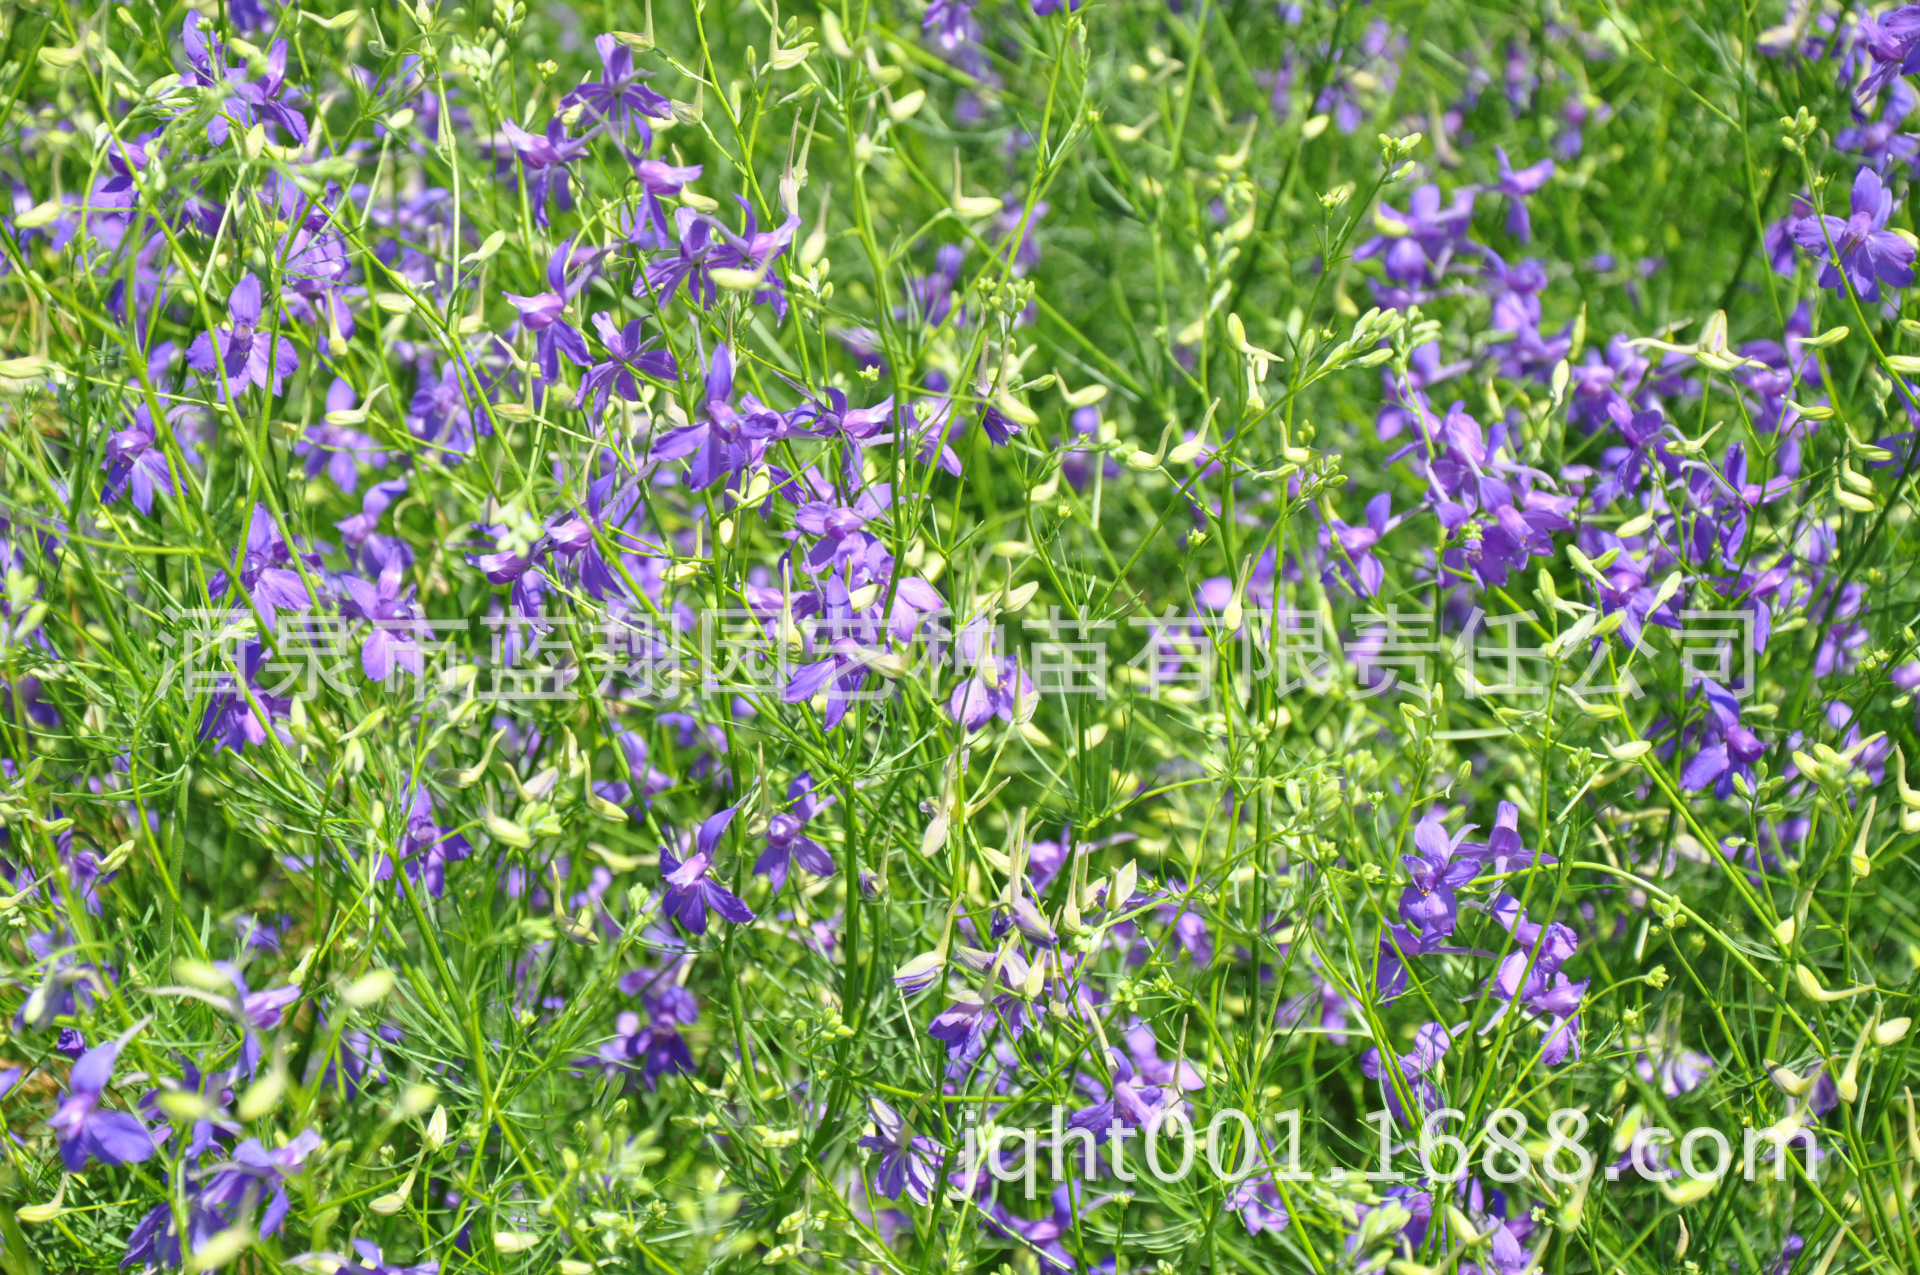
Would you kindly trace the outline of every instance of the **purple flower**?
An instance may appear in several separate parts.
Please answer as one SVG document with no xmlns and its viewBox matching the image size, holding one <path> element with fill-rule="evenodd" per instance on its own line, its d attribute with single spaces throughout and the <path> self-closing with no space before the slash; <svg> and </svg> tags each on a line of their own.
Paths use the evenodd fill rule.
<svg viewBox="0 0 1920 1275">
<path fill-rule="evenodd" d="M 980 31 L 972 12 L 973 0 L 930 0 L 922 24 L 924 33 L 932 36 L 942 50 L 951 53 L 965 45 L 979 43 Z"/>
<path fill-rule="evenodd" d="M 1484 870 L 1486 846 L 1463 842 L 1473 826 L 1464 827 L 1450 837 L 1437 818 L 1430 814 L 1416 825 L 1413 836 L 1416 853 L 1401 857 L 1410 881 L 1400 900 L 1399 913 L 1402 923 L 1418 931 L 1422 939 L 1429 942 L 1452 935 L 1457 925 L 1457 887 L 1470 881 Z"/>
<path fill-rule="evenodd" d="M 1382 538 L 1397 525 L 1399 520 L 1391 517 L 1391 497 L 1389 493 L 1381 493 L 1370 500 L 1366 508 L 1366 524 L 1356 528 L 1336 518 L 1319 531 L 1321 546 L 1330 556 L 1322 577 L 1324 584 L 1337 580 L 1360 597 L 1370 598 L 1376 595 L 1384 582 L 1384 568 L 1372 551 Z M 1341 548 L 1337 553 L 1332 550 L 1336 540 Z"/>
<path fill-rule="evenodd" d="M 673 212 L 672 255 L 659 257 L 649 263 L 634 291 L 647 291 L 656 306 L 665 306 L 684 282 L 690 299 L 710 308 L 718 293 L 708 271 L 719 262 L 715 259 L 725 242 L 715 240 L 712 221 L 684 205 Z"/>
<path fill-rule="evenodd" d="M 1545 1036 L 1540 1050 L 1543 1064 L 1555 1067 L 1570 1057 L 1579 1058 L 1579 1009 L 1590 980 L 1571 981 L 1560 969 L 1575 953 L 1577 940 L 1570 928 L 1556 921 L 1542 927 L 1528 920 L 1518 899 L 1503 892 L 1491 904 L 1491 913 L 1509 932 L 1518 946 L 1503 959 L 1488 989 L 1502 1004 L 1482 1030 L 1489 1031 L 1518 1003 L 1528 1015 L 1546 1018 Z"/>
<path fill-rule="evenodd" d="M 131 489 L 133 503 L 143 515 L 151 515 L 154 491 L 159 490 L 171 495 L 176 492 L 168 459 L 157 445 L 156 432 L 147 406 L 143 404 L 135 409 L 133 420 L 128 427 L 109 435 L 103 467 L 108 472 L 103 491 L 103 502 L 112 504 Z"/>
<path fill-rule="evenodd" d="M 577 366 L 588 366 L 592 361 L 583 335 L 562 317 L 578 284 L 569 286 L 567 274 L 574 247 L 574 241 L 563 241 L 550 256 L 546 271 L 550 290 L 531 297 L 503 294 L 519 313 L 521 325 L 536 335 L 536 364 L 548 385 L 559 381 L 559 361 L 562 353 Z"/>
<path fill-rule="evenodd" d="M 1236 1185 L 1224 1203 L 1224 1207 L 1239 1216 L 1249 1235 L 1258 1235 L 1264 1231 L 1278 1234 L 1290 1225 L 1290 1216 L 1281 1199 L 1277 1186 L 1268 1174 L 1262 1173 L 1248 1177 Z"/>
<path fill-rule="evenodd" d="M 1691 740 L 1694 750 L 1680 771 L 1680 785 L 1684 791 L 1694 792 L 1712 785 L 1716 796 L 1724 801 L 1733 794 L 1732 780 L 1737 775 L 1752 783 L 1754 762 L 1764 755 L 1768 746 L 1741 723 L 1741 706 L 1733 694 L 1711 679 L 1700 678 L 1700 689 L 1707 702 L 1707 713 L 1698 726 L 1687 731 L 1684 736 Z"/>
<path fill-rule="evenodd" d="M 739 235 L 717 226 L 724 243 L 712 253 L 709 265 L 748 272 L 762 277 L 763 283 L 753 294 L 753 303 L 770 305 L 777 320 L 785 317 L 787 305 L 783 282 L 771 271 L 772 265 L 787 249 L 801 222 L 798 213 L 792 214 L 777 228 L 761 232 L 750 204 L 744 197 L 737 197 L 747 215 L 745 229 Z"/>
<path fill-rule="evenodd" d="M 1920 5 L 1906 5 L 1878 17 L 1863 15 L 1859 20 L 1857 41 L 1872 60 L 1872 68 L 1856 89 L 1856 101 L 1868 102 L 1884 87 L 1899 76 L 1920 73 Z"/>
<path fill-rule="evenodd" d="M 290 338 L 276 331 L 261 333 L 256 331 L 262 317 L 262 292 L 257 279 L 250 271 L 239 280 L 228 297 L 231 328 L 216 328 L 198 335 L 188 349 L 187 364 L 214 382 L 216 394 L 222 399 L 253 384 L 279 394 L 283 380 L 299 368 L 299 355 Z"/>
<path fill-rule="evenodd" d="M 349 548 L 360 549 L 372 539 L 381 515 L 407 490 L 408 480 L 405 476 L 375 484 L 363 496 L 361 513 L 336 522 L 334 526 L 342 533 L 343 540 Z"/>
<path fill-rule="evenodd" d="M 265 742 L 270 721 L 288 717 L 291 713 L 292 698 L 272 695 L 260 687 L 257 678 L 265 659 L 260 643 L 249 643 L 243 655 L 241 676 L 250 690 L 243 689 L 232 675 L 224 675 L 224 683 L 212 693 L 200 732 L 200 739 L 216 739 L 215 752 L 225 748 L 241 753 L 248 744 L 257 746 Z"/>
<path fill-rule="evenodd" d="M 1635 1070 L 1642 1081 L 1651 1084 L 1658 1083 L 1664 1095 L 1671 1099 L 1693 1091 L 1702 1086 L 1716 1067 L 1715 1060 L 1707 1054 L 1682 1047 L 1675 1034 L 1663 1022 L 1660 1028 L 1629 1042 L 1636 1046 Z"/>
<path fill-rule="evenodd" d="M 438 1275 L 440 1268 L 439 1263 L 430 1261 L 410 1266 L 386 1263 L 381 1247 L 370 1240 L 358 1239 L 352 1242 L 354 1257 L 343 1258 L 334 1275 Z M 295 1265 L 299 1259 L 292 1259 L 286 1264 Z"/>
<path fill-rule="evenodd" d="M 1882 106 L 1879 120 L 1870 122 L 1857 115 L 1858 123 L 1837 133 L 1834 138 L 1835 149 L 1858 154 L 1877 172 L 1884 174 L 1895 161 L 1911 165 L 1920 153 L 1920 136 L 1896 131 L 1912 112 L 1915 102 L 1913 90 L 1903 81 L 1896 81 Z"/>
<path fill-rule="evenodd" d="M 631 993 L 648 980 L 665 984 L 664 990 L 642 997 L 651 1018 L 644 1025 L 638 1013 L 623 1011 L 616 1018 L 616 1035 L 582 1064 L 587 1068 L 599 1071 L 610 1079 L 625 1075 L 628 1088 L 642 1082 L 652 1092 L 663 1075 L 694 1073 L 694 1058 L 679 1028 L 698 1019 L 698 1011 L 691 994 L 671 981 L 664 972 L 641 970 L 622 978 L 621 990 Z"/>
<path fill-rule="evenodd" d="M 1859 169 L 1852 189 L 1850 216 L 1844 220 L 1831 216 L 1809 216 L 1797 222 L 1792 231 L 1795 241 L 1823 262 L 1818 282 L 1822 288 L 1841 289 L 1844 275 L 1865 302 L 1878 301 L 1881 282 L 1903 289 L 1913 284 L 1914 247 L 1905 237 L 1885 229 L 1893 208 L 1893 197 L 1871 166 Z"/>
<path fill-rule="evenodd" d="M 230 1160 L 216 1167 L 200 1190 L 198 1203 L 217 1219 L 217 1230 L 225 1230 L 261 1209 L 257 1232 L 263 1236 L 277 1235 L 292 1206 L 285 1189 L 286 1181 L 304 1171 L 306 1159 L 321 1148 L 322 1140 L 316 1130 L 308 1129 L 284 1146 L 269 1150 L 257 1139 L 249 1139 L 237 1145 Z M 194 1246 L 198 1250 L 200 1238 L 195 1227 Z"/>
<path fill-rule="evenodd" d="M 1118 1049 L 1109 1053 L 1112 1069 L 1104 1099 L 1072 1112 L 1067 1121 L 1067 1128 L 1088 1130 L 1097 1143 L 1108 1141 L 1116 1123 L 1129 1128 L 1143 1128 L 1155 1123 L 1168 1111 L 1182 1105 L 1177 1089 L 1143 1082 L 1130 1059 Z"/>
<path fill-rule="evenodd" d="M 436 822 L 435 807 L 430 791 L 423 785 L 416 785 L 402 791 L 401 803 L 407 812 L 405 825 L 396 844 L 396 857 L 405 865 L 409 880 L 424 883 L 430 895 L 437 898 L 444 893 L 446 865 L 469 858 L 472 848 L 462 834 L 439 827 Z"/>
<path fill-rule="evenodd" d="M 528 199 L 533 209 L 536 224 L 543 229 L 549 225 L 549 205 L 556 203 L 563 211 L 572 207 L 567 164 L 585 155 L 589 147 L 584 139 L 568 139 L 562 119 L 556 115 L 549 123 L 544 135 L 529 134 L 510 119 L 503 121 L 502 127 L 514 152 L 520 161 L 525 178 Z"/>
<path fill-rule="evenodd" d="M 671 101 L 643 83 L 650 73 L 634 70 L 631 48 L 612 34 L 602 34 L 594 40 L 603 66 L 601 80 L 584 82 L 563 97 L 560 103 L 562 110 L 578 106 L 600 126 L 623 136 L 630 130 L 639 133 L 638 150 L 644 152 L 651 144 L 653 134 L 646 121 L 667 116 L 671 110 Z"/>
<path fill-rule="evenodd" d="M 1442 208 L 1440 189 L 1431 183 L 1415 189 L 1405 214 L 1384 203 L 1380 204 L 1374 219 L 1384 232 L 1361 246 L 1354 255 L 1358 258 L 1381 256 L 1386 275 L 1392 280 L 1411 285 L 1436 282 L 1469 229 L 1475 192 L 1470 188 L 1457 191 L 1451 203 Z"/>
<path fill-rule="evenodd" d="M 876 1131 L 859 1139 L 859 1148 L 879 1153 L 880 1158 L 875 1181 L 875 1189 L 885 1198 L 898 1199 L 904 1194 L 923 1208 L 931 1202 L 946 1152 L 931 1138 L 913 1135 L 903 1119 L 890 1105 L 877 1097 L 868 1097 L 868 1109 Z"/>
<path fill-rule="evenodd" d="M 263 504 L 256 504 L 251 518 L 246 546 L 240 565 L 240 583 L 246 594 L 271 623 L 277 609 L 304 611 L 313 605 L 299 572 L 280 565 L 292 560 L 291 550 L 277 527 L 271 514 Z M 208 579 L 208 593 L 215 599 L 224 597 L 229 586 L 228 573 L 222 569 Z"/>
<path fill-rule="evenodd" d="M 1428 1022 L 1416 1032 L 1414 1050 L 1398 1059 L 1398 1069 L 1408 1091 L 1423 1115 L 1442 1106 L 1441 1096 L 1433 1081 L 1427 1078 L 1451 1047 L 1453 1032 L 1437 1022 Z M 1379 1048 L 1370 1048 L 1363 1056 L 1360 1064 L 1363 1075 L 1380 1082 L 1387 1107 L 1398 1122 L 1415 1125 L 1417 1119 L 1410 1121 L 1401 1097 L 1401 1086 L 1392 1080 L 1383 1064 L 1383 1056 Z"/>
<path fill-rule="evenodd" d="M 814 796 L 814 780 L 809 772 L 801 772 L 787 788 L 788 809 L 772 816 L 764 833 L 767 848 L 754 865 L 754 873 L 768 876 L 773 894 L 778 894 L 784 885 L 792 864 L 796 862 L 814 876 L 824 878 L 834 875 L 835 865 L 829 853 L 818 843 L 806 835 L 806 828 L 811 819 L 836 799 L 830 795 L 824 799 Z"/>
<path fill-rule="evenodd" d="M 575 406 L 590 403 L 596 421 L 603 415 L 610 393 L 629 403 L 640 403 L 642 391 L 636 374 L 666 381 L 678 380 L 678 366 L 670 351 L 652 349 L 655 339 L 642 336 L 646 318 L 634 318 L 622 328 L 616 328 L 610 315 L 603 310 L 592 317 L 609 357 L 606 361 L 593 364 L 582 381 Z"/>
<path fill-rule="evenodd" d="M 244 128 L 259 122 L 287 130 L 296 144 L 305 144 L 309 129 L 303 115 L 283 99 L 288 48 L 285 40 L 275 41 L 268 55 L 266 72 L 257 80 L 245 80 L 245 64 L 227 64 L 219 36 L 204 29 L 204 19 L 197 13 L 189 12 L 182 28 L 182 42 L 191 67 L 181 78 L 184 85 L 225 90 L 230 94 L 206 126 L 207 139 L 216 147 L 224 146 L 230 134 L 229 116 Z"/>
<path fill-rule="evenodd" d="M 738 924 L 753 921 L 756 916 L 743 902 L 724 887 L 708 878 L 717 845 L 736 812 L 734 808 L 726 808 L 701 823 L 695 839 L 695 852 L 683 862 L 668 845 L 661 846 L 660 863 L 665 891 L 665 910 L 678 919 L 686 930 L 694 934 L 705 934 L 709 909 L 719 914 L 723 920 Z"/>
<path fill-rule="evenodd" d="M 1501 177 L 1495 189 L 1509 198 L 1506 231 L 1522 243 L 1530 242 L 1531 224 L 1526 198 L 1540 190 L 1555 172 L 1555 163 L 1550 157 L 1519 171 L 1512 170 L 1505 149 L 1495 146 Z"/>
<path fill-rule="evenodd" d="M 423 675 L 423 654 L 417 640 L 421 633 L 431 634 L 417 603 L 413 599 L 414 586 L 401 587 L 402 572 L 397 562 L 381 573 L 376 584 L 348 574 L 340 579 L 349 596 L 342 606 L 343 614 L 367 619 L 373 627 L 362 643 L 362 668 L 370 681 L 385 682 L 397 667 L 418 677 Z"/>
<path fill-rule="evenodd" d="M 308 425 L 294 449 L 296 455 L 304 458 L 306 478 L 313 479 L 324 468 L 335 485 L 348 494 L 355 491 L 361 468 L 377 468 L 387 463 L 388 457 L 371 436 L 349 426 L 324 419 Z M 350 383 L 337 376 L 327 392 L 326 403 L 328 415 L 349 412 L 357 405 L 357 397 Z"/>
<path fill-rule="evenodd" d="M 73 1066 L 69 1078 L 69 1092 L 48 1122 L 58 1138 L 62 1160 L 68 1172 L 79 1173 L 93 1160 L 112 1167 L 144 1161 L 157 1151 L 157 1141 L 142 1120 L 130 1113 L 105 1109 L 100 1105 L 121 1049 L 132 1033 L 89 1049 Z"/>
</svg>

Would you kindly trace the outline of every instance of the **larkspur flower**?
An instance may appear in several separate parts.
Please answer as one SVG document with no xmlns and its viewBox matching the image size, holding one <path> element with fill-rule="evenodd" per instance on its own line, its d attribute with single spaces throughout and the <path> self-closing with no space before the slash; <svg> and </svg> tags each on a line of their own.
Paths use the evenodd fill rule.
<svg viewBox="0 0 1920 1275">
<path fill-rule="evenodd" d="M 187 351 L 187 364 L 209 379 L 221 400 L 254 385 L 278 395 L 286 378 L 299 369 L 300 357 L 291 336 L 276 329 L 263 333 L 258 330 L 262 316 L 262 295 L 260 281 L 249 271 L 233 288 L 227 303 L 231 327 L 213 328 L 197 336 Z"/>
<path fill-rule="evenodd" d="M 1841 290 L 1844 276 L 1864 302 L 1878 301 L 1882 282 L 1900 289 L 1912 286 L 1915 250 L 1911 240 L 1886 229 L 1895 202 L 1872 167 L 1862 167 L 1857 174 L 1851 193 L 1850 215 L 1844 219 L 1828 215 L 1810 215 L 1798 221 L 1792 229 L 1793 239 L 1823 264 L 1818 280 L 1820 288 Z"/>
<path fill-rule="evenodd" d="M 1504 148 L 1494 147 L 1499 166 L 1499 180 L 1493 189 L 1508 198 L 1507 232 L 1523 244 L 1531 241 L 1531 221 L 1526 200 L 1545 186 L 1555 173 L 1555 162 L 1549 158 L 1517 171 L 1512 168 Z"/>
<path fill-rule="evenodd" d="M 833 858 L 821 845 L 806 834 L 807 826 L 816 815 L 836 801 L 833 795 L 822 798 L 815 795 L 813 775 L 803 771 L 789 785 L 787 791 L 788 807 L 770 817 L 763 834 L 767 847 L 753 867 L 754 874 L 767 875 L 773 893 L 778 894 L 784 885 L 792 865 L 796 863 L 814 876 L 824 878 L 835 874 Z"/>
<path fill-rule="evenodd" d="M 576 406 L 588 405 L 596 419 L 602 415 L 611 395 L 629 403 L 639 403 L 642 399 L 641 376 L 668 382 L 678 379 L 678 365 L 669 350 L 652 348 L 658 338 L 644 335 L 645 318 L 634 318 L 623 327 L 616 328 L 611 315 L 603 311 L 595 314 L 592 321 L 609 356 L 605 361 L 592 364 L 580 385 Z"/>
<path fill-rule="evenodd" d="M 946 1152 L 929 1137 L 914 1134 L 894 1108 L 878 1097 L 869 1097 L 866 1104 L 875 1130 L 859 1139 L 858 1147 L 879 1154 L 874 1188 L 885 1198 L 896 1199 L 905 1196 L 923 1208 L 930 1203 L 939 1183 L 938 1173 Z"/>
<path fill-rule="evenodd" d="M 1366 522 L 1360 526 L 1352 526 L 1338 519 L 1331 520 L 1320 532 L 1321 545 L 1328 563 L 1323 573 L 1323 581 L 1330 584 L 1337 581 L 1360 597 L 1371 598 L 1379 592 L 1384 580 L 1384 568 L 1373 552 L 1378 543 L 1400 520 L 1391 516 L 1391 494 L 1381 493 L 1370 500 L 1366 507 Z"/>
<path fill-rule="evenodd" d="M 650 73 L 634 69 L 632 47 L 615 35 L 603 33 L 594 42 L 603 66 L 599 81 L 585 81 L 560 99 L 561 110 L 578 107 L 598 125 L 624 138 L 629 133 L 637 135 L 637 148 L 644 153 L 654 137 L 647 121 L 670 116 L 671 101 L 645 84 Z"/>
<path fill-rule="evenodd" d="M 726 921 L 741 924 L 755 920 L 755 914 L 734 894 L 709 877 L 718 843 L 736 812 L 730 807 L 704 820 L 696 834 L 693 853 L 683 861 L 670 845 L 661 845 L 660 864 L 665 894 L 664 910 L 677 919 L 686 930 L 695 934 L 705 934 L 709 909 Z"/>
<path fill-rule="evenodd" d="M 545 270 L 549 291 L 529 297 L 509 293 L 503 294 L 519 313 L 521 325 L 536 336 L 536 364 L 547 384 L 558 383 L 560 360 L 563 355 L 576 366 L 589 366 L 592 362 L 585 339 L 563 316 L 581 282 L 568 280 L 577 241 L 565 241 L 550 256 Z"/>
<path fill-rule="evenodd" d="M 130 492 L 133 504 L 144 515 L 150 515 L 155 491 L 173 495 L 175 489 L 170 462 L 158 444 L 155 428 L 147 405 L 136 406 L 131 424 L 109 436 L 102 468 L 108 471 L 102 494 L 103 502 L 112 503 Z"/>
<path fill-rule="evenodd" d="M 502 122 L 502 128 L 513 153 L 519 160 L 536 225 L 545 230 L 553 210 L 571 210 L 572 199 L 567 165 L 585 156 L 589 152 L 586 140 L 568 137 L 566 127 L 559 116 L 554 116 L 543 134 L 530 134 L 509 119 Z"/>
<path fill-rule="evenodd" d="M 68 1092 L 47 1122 L 57 1136 L 61 1158 L 68 1172 L 79 1173 L 91 1162 L 114 1166 L 143 1162 L 158 1151 L 158 1140 L 136 1114 L 104 1108 L 102 1102 L 120 1052 L 131 1037 L 130 1033 L 92 1048 L 74 1063 L 68 1079 Z"/>
</svg>

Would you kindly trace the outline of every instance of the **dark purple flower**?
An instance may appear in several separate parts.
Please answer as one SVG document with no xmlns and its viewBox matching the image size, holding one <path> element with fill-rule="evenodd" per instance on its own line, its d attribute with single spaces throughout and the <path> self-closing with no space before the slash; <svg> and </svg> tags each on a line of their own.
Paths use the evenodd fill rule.
<svg viewBox="0 0 1920 1275">
<path fill-rule="evenodd" d="M 668 845 L 661 846 L 660 863 L 665 893 L 664 909 L 692 934 L 705 934 L 709 908 L 724 920 L 738 924 L 754 921 L 756 915 L 734 894 L 708 877 L 718 843 L 736 812 L 734 808 L 727 808 L 710 817 L 702 823 L 696 835 L 694 853 L 683 862 Z"/>
<path fill-rule="evenodd" d="M 1695 792 L 1712 785 L 1716 796 L 1725 801 L 1733 794 L 1733 778 L 1738 775 L 1753 784 L 1753 763 L 1765 754 L 1768 746 L 1741 723 L 1741 705 L 1732 693 L 1709 678 L 1700 678 L 1699 688 L 1706 701 L 1707 713 L 1698 725 L 1684 733 L 1694 750 L 1681 769 L 1680 784 L 1684 791 Z"/>
<path fill-rule="evenodd" d="M 1457 191 L 1451 203 L 1442 207 L 1440 188 L 1429 183 L 1416 189 L 1410 199 L 1406 214 L 1382 202 L 1375 213 L 1375 222 L 1383 232 L 1363 245 L 1354 253 L 1357 258 L 1380 256 L 1388 279 L 1408 285 L 1434 283 L 1445 269 L 1455 250 L 1466 242 L 1475 194 L 1470 188 Z"/>
<path fill-rule="evenodd" d="M 603 311 L 593 315 L 593 322 L 609 355 L 606 361 L 593 364 L 582 381 L 575 406 L 589 403 L 596 420 L 604 413 L 610 392 L 626 402 L 641 402 L 641 388 L 636 374 L 664 381 L 678 380 L 677 362 L 669 351 L 651 349 L 656 339 L 642 336 L 646 318 L 634 318 L 622 328 L 616 328 L 610 315 Z"/>
<path fill-rule="evenodd" d="M 777 320 L 785 318 L 787 307 L 784 285 L 778 275 L 772 272 L 772 265 L 788 248 L 801 222 L 798 213 L 792 214 L 778 227 L 765 231 L 760 230 L 751 206 L 743 196 L 738 199 L 746 213 L 746 226 L 739 235 L 717 226 L 723 242 L 710 256 L 709 267 L 732 269 L 760 277 L 762 282 L 753 293 L 753 303 L 770 305 Z"/>
</svg>

